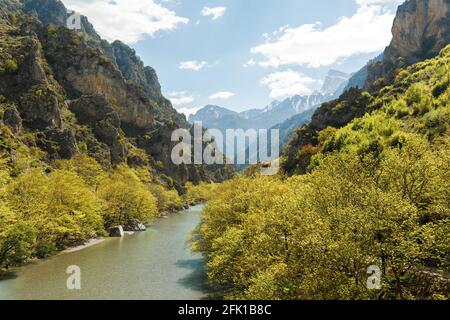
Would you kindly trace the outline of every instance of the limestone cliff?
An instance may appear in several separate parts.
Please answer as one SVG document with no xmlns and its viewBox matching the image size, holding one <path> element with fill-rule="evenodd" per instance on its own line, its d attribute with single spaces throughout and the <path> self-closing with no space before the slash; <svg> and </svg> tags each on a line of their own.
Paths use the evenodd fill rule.
<svg viewBox="0 0 450 320">
<path fill-rule="evenodd" d="M 44 151 L 46 159 L 50 162 L 55 159 L 70 158 L 78 152 L 85 152 L 96 159 L 105 167 L 125 162 L 133 166 L 151 166 L 155 176 L 181 191 L 182 184 L 190 180 L 196 182 L 203 180 L 220 180 L 231 174 L 231 167 L 221 167 L 185 165 L 175 166 L 169 157 L 174 144 L 171 140 L 172 131 L 179 128 L 189 128 L 186 118 L 177 112 L 163 95 L 156 71 L 142 62 L 133 49 L 118 41 L 111 44 L 100 37 L 86 17 L 81 17 L 81 30 L 69 30 L 65 25 L 66 20 L 71 14 L 59 0 L 0 0 L 0 128 L 7 127 L 16 140 Z M 0 143 L 0 153 L 6 152 L 11 158 L 15 152 L 11 147 L 4 149 Z"/>
<path fill-rule="evenodd" d="M 420 61 L 437 56 L 450 42 L 450 0 L 406 0 L 398 9 L 392 29 L 393 39 L 382 55 L 370 62 L 350 79 L 347 90 L 339 99 L 322 105 L 315 113 L 310 124 L 299 128 L 286 149 L 284 167 L 286 172 L 291 173 L 296 170 L 305 173 L 312 156 L 320 149 L 319 132 L 329 127 L 340 128 L 346 125 L 354 119 L 362 116 L 369 111 L 367 107 L 370 97 L 379 95 L 382 89 L 392 83 L 399 71 Z"/>
<path fill-rule="evenodd" d="M 409 0 L 399 6 L 392 30 L 393 38 L 391 43 L 385 52 L 385 59 L 395 64 L 397 59 L 401 58 L 405 59 L 407 64 L 411 64 L 430 57 L 436 56 L 450 41 L 450 0 Z"/>
<path fill-rule="evenodd" d="M 369 63 L 367 67 L 367 75 L 364 88 L 374 91 L 385 85 L 389 84 L 393 79 L 398 69 L 406 67 L 423 60 L 434 57 L 450 42 L 450 0 L 408 0 L 399 6 L 397 12 L 392 29 L 392 40 L 389 46 L 385 49 L 382 60 Z"/>
</svg>

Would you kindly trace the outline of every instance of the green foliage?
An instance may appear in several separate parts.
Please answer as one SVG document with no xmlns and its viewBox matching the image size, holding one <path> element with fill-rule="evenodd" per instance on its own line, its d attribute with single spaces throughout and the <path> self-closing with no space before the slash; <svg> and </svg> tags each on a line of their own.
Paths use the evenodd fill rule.
<svg viewBox="0 0 450 320">
<path fill-rule="evenodd" d="M 21 264 L 31 257 L 34 251 L 34 245 L 36 237 L 36 233 L 35 230 L 25 223 L 17 223 L 3 234 L 0 238 L 0 269 L 2 268 Z"/>
<path fill-rule="evenodd" d="M 449 296 L 448 287 L 424 283 L 435 277 L 444 279 L 450 270 L 450 160 L 450 92 L 447 80 L 450 51 L 449 47 L 438 57 L 415 65 L 399 73 L 393 84 L 381 89 L 383 80 L 377 83 L 381 90 L 372 97 L 366 97 L 368 113 L 352 120 L 317 132 L 306 126 L 299 131 L 287 150 L 289 172 L 303 173 L 302 168 L 309 168 L 309 173 L 288 178 L 279 177 L 241 176 L 215 187 L 214 195 L 202 197 L 209 200 L 193 240 L 193 249 L 205 255 L 209 280 L 229 299 L 441 299 Z M 376 264 L 382 271 L 382 290 L 367 290 L 367 268 Z M 325 105 L 324 110 L 345 114 L 354 108 L 360 108 L 360 104 L 350 99 Z M 436 274 L 424 281 L 423 273 L 430 270 Z M 193 188 L 188 196 L 194 198 L 199 192 Z"/>
<path fill-rule="evenodd" d="M 445 79 L 437 84 L 433 89 L 432 93 L 435 98 L 437 98 L 443 94 L 449 87 L 450 83 L 448 79 Z"/>
<path fill-rule="evenodd" d="M 5 62 L 4 68 L 6 72 L 10 73 L 14 73 L 17 72 L 18 68 L 17 62 L 12 59 L 7 59 Z"/>
<path fill-rule="evenodd" d="M 157 215 L 157 200 L 146 186 L 141 181 L 134 171 L 123 165 L 116 169 L 106 178 L 102 182 L 99 188 L 98 194 L 100 198 L 104 200 L 105 204 L 103 217 L 105 221 L 105 226 L 110 227 L 116 225 L 125 225 L 130 223 L 134 218 L 144 222 L 148 222 Z"/>
<path fill-rule="evenodd" d="M 166 212 L 177 211 L 182 208 L 184 204 L 182 199 L 176 190 L 170 190 L 160 185 L 154 184 L 148 185 L 148 187 L 152 194 L 156 197 L 158 206 L 158 212 Z"/>
<path fill-rule="evenodd" d="M 38 169 L 33 169 L 22 174 L 10 183 L 6 197 L 9 204 L 20 220 L 25 222 L 39 231 L 37 242 L 38 251 L 43 252 L 47 255 L 52 253 L 53 249 L 62 249 L 68 246 L 76 244 L 82 239 L 88 239 L 102 230 L 101 203 L 91 191 L 81 178 L 72 172 L 63 170 L 56 170 L 47 175 Z"/>
<path fill-rule="evenodd" d="M 224 290 L 226 297 L 244 299 L 371 299 L 382 295 L 386 298 L 415 298 L 418 291 L 405 280 L 414 275 L 414 268 L 422 265 L 449 270 L 448 260 L 449 242 L 443 235 L 450 226 L 448 179 L 448 156 L 450 149 L 448 141 L 438 150 L 432 151 L 427 141 L 416 135 L 407 136 L 402 147 L 383 150 L 376 161 L 373 154 L 362 157 L 353 151 L 334 153 L 326 156 L 312 174 L 284 180 L 269 177 L 239 178 L 223 183 L 204 211 L 201 225 L 198 229 L 194 249 L 203 253 L 207 260 L 209 280 Z M 383 289 L 379 293 L 366 289 L 366 268 L 373 263 L 383 269 Z"/>
<path fill-rule="evenodd" d="M 217 189 L 217 185 L 203 182 L 198 185 L 194 185 L 191 183 L 187 183 L 186 186 L 187 191 L 184 197 L 186 202 L 190 204 L 195 204 L 207 201 L 214 197 Z"/>
<path fill-rule="evenodd" d="M 104 178 L 105 174 L 102 168 L 98 162 L 94 159 L 84 154 L 76 154 L 72 159 L 63 161 L 57 161 L 57 167 L 66 170 L 74 172 L 93 190 L 97 190 L 97 189 Z"/>
<path fill-rule="evenodd" d="M 105 228 L 115 225 L 124 225 L 135 219 L 146 223 L 156 216 L 158 211 L 174 211 L 182 208 L 184 203 L 178 193 L 156 184 L 148 184 L 153 180 L 151 170 L 147 167 L 130 168 L 123 164 L 108 173 L 97 161 L 85 154 L 76 154 L 71 160 L 56 160 L 51 166 L 41 161 L 42 151 L 33 147 L 29 147 L 12 136 L 3 141 L 8 147 L 15 150 L 14 157 L 0 150 L 0 256 L 0 270 L 10 266 L 18 265 L 33 257 L 47 257 L 58 251 L 81 243 L 91 238 L 105 235 Z M 34 136 L 23 135 L 28 144 L 33 144 Z"/>
</svg>

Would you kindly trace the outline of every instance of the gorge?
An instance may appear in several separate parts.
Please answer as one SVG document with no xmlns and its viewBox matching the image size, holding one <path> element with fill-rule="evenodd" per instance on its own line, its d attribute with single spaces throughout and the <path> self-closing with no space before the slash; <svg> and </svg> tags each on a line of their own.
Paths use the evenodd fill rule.
<svg viewBox="0 0 450 320">
<path fill-rule="evenodd" d="M 450 35 L 450 0 L 407 0 L 397 8 L 392 30 L 392 41 L 379 56 L 353 75 L 331 70 L 320 92 L 291 96 L 260 109 L 237 112 L 210 104 L 187 119 L 165 98 L 155 69 L 144 65 L 136 50 L 121 41 L 105 41 L 85 16 L 81 16 L 79 29 L 66 28 L 66 20 L 72 14 L 60 0 L 0 0 L 0 299 L 201 299 L 216 298 L 249 300 L 445 300 L 450 298 Z M 246 166 L 238 173 L 232 165 L 222 163 L 227 152 L 211 152 L 212 162 L 205 161 L 197 151 L 208 151 L 216 139 L 186 144 L 182 136 L 202 137 L 206 132 L 190 123 L 200 120 L 208 129 L 279 129 L 284 149 L 274 162 L 280 165 L 279 172 L 269 176 L 262 174 L 268 163 Z M 315 25 L 281 29 L 266 37 L 265 51 L 293 39 L 296 31 L 317 35 L 353 20 L 344 17 L 334 26 L 324 30 Z M 386 1 L 354 1 L 357 12 L 394 18 L 382 10 Z M 262 68 L 291 68 L 282 55 L 265 61 L 250 60 L 242 70 L 258 64 Z M 185 61 L 172 69 L 194 72 L 213 67 L 207 61 Z M 140 225 L 147 222 L 147 231 L 108 239 L 111 229 L 123 234 L 122 226 Z M 202 19 L 209 19 L 219 29 L 222 15 L 234 13 L 223 8 L 219 11 L 201 10 Z M 304 92 L 305 83 L 318 85 L 316 80 L 291 70 L 295 87 Z M 68 270 L 81 271 L 80 289 L 67 287 Z M 380 286 L 374 289 L 367 285 L 368 270 L 379 270 Z M 209 95 L 209 100 L 233 98 L 232 91 Z M 247 145 L 244 138 L 239 151 L 259 150 L 255 145 Z M 77 252 L 77 247 L 92 243 L 93 239 L 106 239 Z M 313 61 L 300 62 L 314 69 L 318 63 L 314 54 Z M 287 60 L 306 56 L 288 51 Z M 199 20 L 191 28 L 201 28 L 204 22 Z M 183 161 L 173 160 L 176 153 Z M 281 78 L 281 86 L 290 84 Z M 279 40 L 270 42 L 270 35 Z M 277 72 L 275 78 L 287 73 Z"/>
</svg>

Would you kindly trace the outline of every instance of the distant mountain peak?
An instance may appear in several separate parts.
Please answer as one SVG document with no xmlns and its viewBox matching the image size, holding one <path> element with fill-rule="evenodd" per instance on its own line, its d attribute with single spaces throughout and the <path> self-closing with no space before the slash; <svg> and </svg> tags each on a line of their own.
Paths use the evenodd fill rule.
<svg viewBox="0 0 450 320">
<path fill-rule="evenodd" d="M 338 70 L 330 69 L 325 79 L 322 87 L 320 91 L 323 95 L 337 97 L 343 92 L 346 85 L 351 76 L 351 75 Z"/>
</svg>

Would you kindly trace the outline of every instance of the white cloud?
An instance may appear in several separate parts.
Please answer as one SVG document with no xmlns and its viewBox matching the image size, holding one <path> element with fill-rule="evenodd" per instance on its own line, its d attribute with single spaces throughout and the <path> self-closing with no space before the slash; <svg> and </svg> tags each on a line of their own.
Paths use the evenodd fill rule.
<svg viewBox="0 0 450 320">
<path fill-rule="evenodd" d="M 186 70 L 191 70 L 198 71 L 202 69 L 207 66 L 207 62 L 205 61 L 199 61 L 191 60 L 193 61 L 188 61 L 180 62 L 179 67 L 177 68 L 181 69 Z"/>
<path fill-rule="evenodd" d="M 177 109 L 178 112 L 186 115 L 186 116 L 188 119 L 190 115 L 195 114 L 202 108 L 198 107 L 194 107 L 192 108 L 185 107 Z"/>
<path fill-rule="evenodd" d="M 284 98 L 289 96 L 298 95 L 310 95 L 313 91 L 309 86 L 320 83 L 320 80 L 315 80 L 309 77 L 297 72 L 293 71 L 289 69 L 289 70 L 281 72 L 276 72 L 269 75 L 261 80 L 261 84 L 267 86 L 270 90 L 270 97 L 276 99 Z"/>
<path fill-rule="evenodd" d="M 259 65 L 265 67 L 278 67 L 284 65 L 298 65 L 312 67 L 328 66 L 356 54 L 373 53 L 383 50 L 389 43 L 391 39 L 391 29 L 393 20 L 395 16 L 392 8 L 404 0 L 356 0 L 359 7 L 356 13 L 350 17 L 341 17 L 337 24 L 323 29 L 320 23 L 306 24 L 296 27 L 284 27 L 278 30 L 262 44 L 252 49 L 251 53 L 263 55 L 263 60 L 259 61 Z"/>
<path fill-rule="evenodd" d="M 257 63 L 253 58 L 251 59 L 245 63 L 243 65 L 244 68 L 250 67 L 256 65 Z"/>
<path fill-rule="evenodd" d="M 194 101 L 194 97 L 192 95 L 188 95 L 185 91 L 181 92 L 172 92 L 169 94 L 170 98 L 170 100 L 173 106 L 178 107 L 191 103 Z"/>
<path fill-rule="evenodd" d="M 214 94 L 209 97 L 212 100 L 218 100 L 216 99 L 226 100 L 234 96 L 235 96 L 235 94 L 231 92 L 227 91 L 222 91 Z"/>
<path fill-rule="evenodd" d="M 178 25 L 188 23 L 189 19 L 177 16 L 177 14 L 152 0 L 98 0 L 94 1 L 90 0 L 62 0 L 67 7 L 87 16 L 101 36 L 110 41 L 119 40 L 131 44 L 143 39 L 146 36 L 154 36 L 156 32 L 174 30 Z"/>
<path fill-rule="evenodd" d="M 213 7 L 215 8 L 204 7 L 201 12 L 203 16 L 211 16 L 213 20 L 216 20 L 220 18 L 225 13 L 226 9 L 226 7 Z"/>
<path fill-rule="evenodd" d="M 193 102 L 194 100 L 195 99 L 191 96 L 182 96 L 184 97 L 172 98 L 170 100 L 175 107 L 182 106 Z"/>
</svg>

